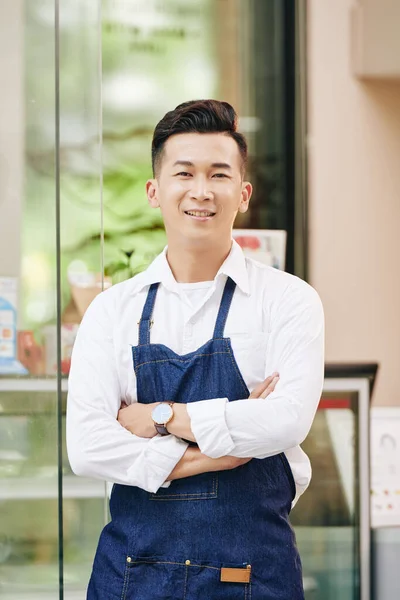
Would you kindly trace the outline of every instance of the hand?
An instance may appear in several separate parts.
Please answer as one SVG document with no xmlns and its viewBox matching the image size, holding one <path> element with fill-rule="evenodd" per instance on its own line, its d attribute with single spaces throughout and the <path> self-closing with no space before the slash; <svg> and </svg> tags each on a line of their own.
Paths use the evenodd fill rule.
<svg viewBox="0 0 400 600">
<path fill-rule="evenodd" d="M 193 447 L 188 447 L 182 458 L 175 467 L 166 480 L 169 481 L 189 477 L 203 473 L 210 472 L 229 470 L 236 468 L 249 462 L 253 458 L 238 458 L 231 456 L 225 456 L 217 459 L 213 459 L 201 453 L 200 449 Z"/>
<path fill-rule="evenodd" d="M 279 380 L 279 375 L 276 371 L 270 376 L 268 377 L 260 384 L 253 390 L 248 399 L 255 399 L 260 398 L 264 399 L 274 391 L 275 387 Z"/>
<path fill-rule="evenodd" d="M 117 419 L 121 426 L 125 428 L 133 434 L 139 437 L 146 438 L 151 438 L 156 436 L 157 434 L 151 415 L 152 411 L 159 403 L 144 404 L 143 403 L 135 402 L 128 406 L 125 402 L 121 402 L 121 407 L 118 413 Z"/>
</svg>

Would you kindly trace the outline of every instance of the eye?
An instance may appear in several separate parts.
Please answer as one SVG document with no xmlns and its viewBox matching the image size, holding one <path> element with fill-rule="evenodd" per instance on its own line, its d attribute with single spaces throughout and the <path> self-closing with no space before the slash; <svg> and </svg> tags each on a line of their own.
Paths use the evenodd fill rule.
<svg viewBox="0 0 400 600">
<path fill-rule="evenodd" d="M 175 175 L 177 176 L 182 176 L 184 177 L 191 176 L 191 174 L 187 172 L 180 172 Z"/>
<path fill-rule="evenodd" d="M 224 173 L 217 173 L 213 175 L 213 177 L 220 178 L 230 178 Z"/>
</svg>

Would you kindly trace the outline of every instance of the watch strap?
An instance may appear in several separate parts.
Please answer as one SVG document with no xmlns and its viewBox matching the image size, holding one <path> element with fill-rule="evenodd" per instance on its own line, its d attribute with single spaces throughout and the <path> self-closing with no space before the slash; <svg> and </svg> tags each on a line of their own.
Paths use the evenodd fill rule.
<svg viewBox="0 0 400 600">
<path fill-rule="evenodd" d="M 156 423 L 154 423 L 155 428 L 158 434 L 163 435 L 161 436 L 169 435 L 169 433 L 165 425 L 161 425 Z"/>
</svg>

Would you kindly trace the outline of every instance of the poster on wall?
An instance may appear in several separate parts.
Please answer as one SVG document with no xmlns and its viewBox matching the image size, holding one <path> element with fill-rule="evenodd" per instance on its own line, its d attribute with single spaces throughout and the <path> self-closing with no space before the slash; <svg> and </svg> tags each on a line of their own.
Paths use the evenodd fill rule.
<svg viewBox="0 0 400 600">
<path fill-rule="evenodd" d="M 285 230 L 265 230 L 243 229 L 233 229 L 233 237 L 241 247 L 245 255 L 267 265 L 281 270 L 285 270 L 286 244 L 287 235 Z"/>
<path fill-rule="evenodd" d="M 17 287 L 18 283 L 16 278 L 8 277 L 0 277 L 0 375 L 26 375 L 28 372 L 24 367 L 17 359 Z"/>
<path fill-rule="evenodd" d="M 400 526 L 400 408 L 378 407 L 371 409 L 371 521 L 372 527 L 394 526 Z"/>
</svg>

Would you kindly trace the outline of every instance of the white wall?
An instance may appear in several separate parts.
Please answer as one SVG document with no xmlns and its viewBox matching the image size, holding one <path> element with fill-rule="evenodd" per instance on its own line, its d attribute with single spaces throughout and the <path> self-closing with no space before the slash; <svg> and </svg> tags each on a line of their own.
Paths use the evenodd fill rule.
<svg viewBox="0 0 400 600">
<path fill-rule="evenodd" d="M 400 404 L 400 82 L 357 81 L 351 74 L 350 51 L 350 20 L 351 0 L 309 0 L 308 12 L 309 142 L 310 258 L 310 279 L 321 295 L 325 307 L 328 361 L 376 361 L 380 363 L 380 372 L 374 398 L 376 404 L 392 405 Z"/>
<path fill-rule="evenodd" d="M 23 0 L 13 0 L 8 2 L 0 1 L 0 276 L 18 276 L 20 271 L 20 231 L 24 168 L 24 103 L 23 80 L 23 28 L 24 24 L 23 7 Z"/>
</svg>

